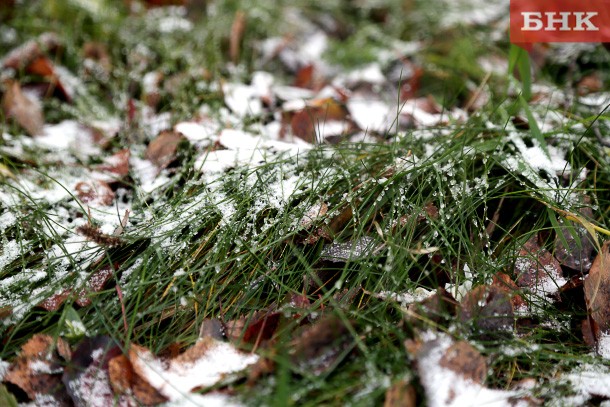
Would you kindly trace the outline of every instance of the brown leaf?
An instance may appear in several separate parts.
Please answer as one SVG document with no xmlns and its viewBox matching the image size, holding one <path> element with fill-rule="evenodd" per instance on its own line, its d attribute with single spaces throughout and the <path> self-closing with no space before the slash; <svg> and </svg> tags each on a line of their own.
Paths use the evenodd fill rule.
<svg viewBox="0 0 610 407">
<path fill-rule="evenodd" d="M 146 379 L 146 373 L 141 364 L 139 355 L 148 351 L 147 349 L 138 345 L 132 344 L 130 347 L 128 354 L 128 358 L 131 369 L 131 380 L 130 385 L 136 399 L 141 403 L 145 405 L 155 405 L 167 401 L 167 398 L 158 392 Z"/>
<path fill-rule="evenodd" d="M 83 46 L 83 54 L 84 58 L 95 61 L 103 70 L 106 75 L 108 75 L 112 69 L 112 65 L 111 61 L 106 45 L 102 43 L 98 42 L 86 42 Z"/>
<path fill-rule="evenodd" d="M 66 388 L 67 392 L 76 406 L 81 406 L 88 405 L 93 397 L 104 405 L 114 405 L 115 397 L 109 380 L 108 367 L 109 361 L 120 354 L 120 349 L 116 343 L 110 338 L 106 336 L 97 336 L 90 338 L 84 338 L 78 345 L 72 354 L 71 362 L 65 369 L 62 380 Z M 123 407 L 124 404 L 118 402 L 118 407 Z"/>
<path fill-rule="evenodd" d="M 36 334 L 24 345 L 19 355 L 9 367 L 3 381 L 14 384 L 24 391 L 31 400 L 35 399 L 37 395 L 48 395 L 53 397 L 58 403 L 67 404 L 67 398 L 61 380 L 63 359 L 60 355 L 59 349 L 63 355 L 70 346 L 60 338 L 56 339 L 48 335 Z"/>
<path fill-rule="evenodd" d="M 2 66 L 5 68 L 10 68 L 18 71 L 27 67 L 32 60 L 41 56 L 43 52 L 43 48 L 46 52 L 51 52 L 57 49 L 60 45 L 58 36 L 52 33 L 44 33 L 36 40 L 31 40 L 12 50 L 2 59 Z"/>
<path fill-rule="evenodd" d="M 417 406 L 416 397 L 416 392 L 414 386 L 405 380 L 398 380 L 391 385 L 385 393 L 384 407 L 413 407 Z"/>
<path fill-rule="evenodd" d="M 513 280 L 506 273 L 498 272 L 493 276 L 492 285 L 499 288 L 503 290 L 511 296 L 513 307 L 517 308 L 525 305 L 525 302 L 519 293 L 519 288 Z"/>
<path fill-rule="evenodd" d="M 91 304 L 90 294 L 100 292 L 113 277 L 113 267 L 107 265 L 97 270 L 90 275 L 86 281 L 86 287 L 80 290 L 77 294 L 77 298 L 75 302 L 80 306 L 84 307 Z M 118 264 L 114 266 L 118 268 Z"/>
<path fill-rule="evenodd" d="M 65 289 L 59 293 L 54 294 L 50 297 L 42 301 L 38 306 L 50 312 L 57 311 L 63 303 L 70 295 L 72 291 L 71 289 Z"/>
<path fill-rule="evenodd" d="M 257 346 L 262 342 L 271 339 L 279 325 L 281 314 L 277 312 L 264 312 L 256 312 L 252 317 L 243 317 L 237 320 L 229 321 L 226 325 L 225 331 L 228 338 L 239 345 L 243 345 L 247 344 Z"/>
<path fill-rule="evenodd" d="M 179 144 L 184 139 L 181 134 L 171 131 L 162 131 L 149 145 L 146 152 L 146 158 L 148 159 L 160 169 L 167 167 L 176 157 L 176 151 Z"/>
<path fill-rule="evenodd" d="M 583 273 L 589 271 L 591 264 L 591 256 L 594 250 L 594 245 L 590 235 L 586 229 L 581 225 L 570 221 L 566 221 L 561 223 L 571 225 L 572 231 L 567 227 L 561 228 L 557 233 L 555 240 L 555 256 L 560 264 Z M 584 218 L 589 219 L 593 218 L 593 212 L 591 208 L 587 206 L 578 211 Z M 568 244 L 566 248 L 564 241 Z"/>
<path fill-rule="evenodd" d="M 602 90 L 604 85 L 602 80 L 600 77 L 599 73 L 596 72 L 586 76 L 580 80 L 576 87 L 578 95 L 583 96 L 594 92 L 598 92 Z"/>
<path fill-rule="evenodd" d="M 496 286 L 480 285 L 465 295 L 458 312 L 459 319 L 463 322 L 472 324 L 475 332 L 483 338 L 491 338 L 499 336 L 512 335 L 514 326 L 514 312 L 512 303 L 509 295 L 502 289 Z"/>
<path fill-rule="evenodd" d="M 596 257 L 587 276 L 584 281 L 584 286 L 585 298 L 589 314 L 598 326 L 602 333 L 610 333 L 610 242 L 605 242 L 600 252 Z"/>
<path fill-rule="evenodd" d="M 477 383 L 482 384 L 487 374 L 487 367 L 485 358 L 471 345 L 464 341 L 460 341 L 451 345 L 445 352 L 440 361 L 440 366 L 451 370 L 465 378 Z"/>
<path fill-rule="evenodd" d="M 99 180 L 95 180 L 93 181 L 83 181 L 79 182 L 75 185 L 76 195 L 84 204 L 109 206 L 114 202 L 115 194 L 106 182 Z"/>
<path fill-rule="evenodd" d="M 292 347 L 291 356 L 292 362 L 303 372 L 319 375 L 327 371 L 340 361 L 340 357 L 350 350 L 353 345 L 353 340 L 350 331 L 343 321 L 335 316 L 325 316 L 312 325 L 305 328 L 303 332 L 295 339 L 291 343 Z"/>
<path fill-rule="evenodd" d="M 423 324 L 428 324 L 430 321 L 436 324 L 446 325 L 453 320 L 457 311 L 458 303 L 452 295 L 448 291 L 440 286 L 433 295 L 420 302 L 412 304 L 408 307 L 408 312 L 406 319 L 409 324 L 413 326 L 419 326 Z"/>
<path fill-rule="evenodd" d="M 241 10 L 237 10 L 231 27 L 230 40 L 230 55 L 231 61 L 236 65 L 239 61 L 240 51 L 240 47 L 245 30 L 246 26 L 246 14 Z"/>
<path fill-rule="evenodd" d="M 172 399 L 184 394 L 214 385 L 228 374 L 234 373 L 242 370 L 256 362 L 258 358 L 256 355 L 239 352 L 230 344 L 206 336 L 182 354 L 169 360 L 156 357 L 147 349 L 137 345 L 131 345 L 128 356 L 135 375 L 147 381 L 155 388 L 159 395 Z M 138 397 L 134 387 L 134 394 Z"/>
<path fill-rule="evenodd" d="M 315 70 L 315 66 L 312 64 L 308 64 L 297 71 L 294 83 L 294 86 L 302 88 L 314 89 L 313 78 L 313 74 Z"/>
<path fill-rule="evenodd" d="M 5 114 L 15 120 L 20 126 L 24 128 L 29 135 L 33 136 L 41 134 L 44 123 L 44 119 L 42 109 L 37 101 L 31 99 L 22 92 L 19 82 L 10 80 L 6 84 L 6 89 L 2 101 L 2 106 Z"/>
<path fill-rule="evenodd" d="M 310 143 L 315 143 L 318 130 L 323 127 L 325 122 L 336 121 L 345 121 L 347 117 L 348 113 L 344 106 L 332 98 L 325 98 L 321 99 L 316 99 L 309 101 L 308 106 L 304 109 L 294 113 L 290 121 L 292 130 L 294 135 Z"/>
<path fill-rule="evenodd" d="M 108 363 L 109 378 L 113 391 L 117 394 L 123 394 L 129 391 L 132 387 L 133 377 L 134 373 L 129 360 L 125 355 L 120 355 L 111 359 Z"/>
<path fill-rule="evenodd" d="M 110 173 L 118 178 L 126 177 L 129 173 L 129 167 L 130 149 L 124 149 L 117 152 L 111 156 L 104 159 L 103 163 L 96 167 L 97 170 Z"/>
<path fill-rule="evenodd" d="M 515 272 L 517 276 L 517 286 L 535 289 L 562 279 L 562 271 L 559 262 L 545 249 L 540 247 L 538 243 L 538 236 L 534 235 L 529 239 L 519 251 L 515 264 Z"/>
<path fill-rule="evenodd" d="M 221 341 L 224 337 L 224 328 L 222 322 L 218 319 L 212 319 L 208 318 L 203 320 L 200 328 L 199 334 L 199 338 L 210 337 Z"/>
</svg>

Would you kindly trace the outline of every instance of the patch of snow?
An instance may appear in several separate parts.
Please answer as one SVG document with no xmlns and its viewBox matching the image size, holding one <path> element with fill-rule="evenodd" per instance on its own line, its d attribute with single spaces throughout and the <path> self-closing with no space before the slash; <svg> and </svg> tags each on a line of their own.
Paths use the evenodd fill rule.
<svg viewBox="0 0 610 407">
<path fill-rule="evenodd" d="M 207 350 L 205 354 L 191 363 L 182 363 L 178 360 L 171 360 L 169 364 L 157 358 L 148 349 L 139 353 L 136 362 L 143 373 L 143 378 L 162 394 L 170 400 L 181 400 L 195 388 L 208 387 L 214 385 L 226 375 L 240 371 L 257 361 L 259 357 L 254 354 L 246 354 L 238 351 L 229 343 L 218 341 L 214 341 Z"/>
<path fill-rule="evenodd" d="M 597 350 L 600 356 L 605 359 L 610 359 L 610 334 L 608 333 L 603 333 L 603 331 L 598 339 L 597 348 Z"/>
<path fill-rule="evenodd" d="M 578 406 L 585 405 L 587 401 L 594 397 L 610 398 L 610 370 L 607 366 L 599 365 L 585 364 L 560 377 L 561 381 L 571 384 L 576 394 L 568 399 L 561 398 L 569 403 L 563 404 L 552 404 L 559 405 Z"/>
<path fill-rule="evenodd" d="M 212 141 L 217 131 L 217 126 L 209 122 L 199 123 L 191 121 L 187 121 L 178 123 L 174 126 L 174 130 L 179 133 L 183 135 L 186 139 L 193 143 L 204 141 Z"/>
<path fill-rule="evenodd" d="M 426 289 L 422 287 L 418 287 L 411 292 L 407 292 L 397 293 L 389 291 L 382 291 L 378 293 L 374 294 L 374 296 L 381 299 L 385 299 L 398 302 L 403 308 L 411 304 L 420 302 L 428 298 L 436 293 L 436 291 Z"/>
<path fill-rule="evenodd" d="M 11 363 L 8 362 L 1 359 L 0 360 L 0 382 L 2 382 L 4 378 L 4 377 L 8 372 L 9 366 L 10 368 Z"/>
<path fill-rule="evenodd" d="M 347 107 L 351 117 L 362 130 L 367 131 L 371 131 L 383 133 L 389 130 L 397 117 L 397 111 L 392 109 L 384 102 L 380 100 L 372 100 L 353 98 L 347 101 Z"/>
<path fill-rule="evenodd" d="M 225 83 L 222 88 L 223 90 L 225 103 L 238 117 L 242 118 L 248 116 L 259 116 L 262 112 L 263 106 L 257 89 L 251 86 L 240 83 Z"/>
<path fill-rule="evenodd" d="M 17 219 L 15 215 L 11 212 L 6 212 L 1 215 L 0 216 L 0 232 L 4 232 L 6 229 L 14 225 L 17 221 Z"/>
<path fill-rule="evenodd" d="M 418 369 L 425 392 L 428 407 L 446 407 L 451 406 L 467 407 L 490 406 L 501 407 L 530 406 L 525 400 L 517 400 L 523 396 L 523 392 L 490 389 L 463 377 L 452 370 L 441 366 L 441 360 L 453 342 L 449 336 L 443 334 L 429 333 L 429 339 L 434 338 L 435 344 L 427 353 L 418 358 Z"/>
<path fill-rule="evenodd" d="M 66 120 L 54 125 L 44 125 L 42 135 L 34 138 L 34 142 L 38 145 L 42 147 L 57 151 L 62 151 L 69 150 L 80 158 L 85 158 L 96 155 L 101 153 L 100 148 L 93 143 L 93 136 L 90 130 L 73 120 Z"/>
</svg>

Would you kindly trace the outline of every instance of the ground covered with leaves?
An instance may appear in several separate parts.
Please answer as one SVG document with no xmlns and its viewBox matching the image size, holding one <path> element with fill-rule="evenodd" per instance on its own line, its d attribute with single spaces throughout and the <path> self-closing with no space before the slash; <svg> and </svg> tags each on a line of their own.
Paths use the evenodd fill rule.
<svg viewBox="0 0 610 407">
<path fill-rule="evenodd" d="M 0 8 L 0 74 L 2 94 L 0 156 L 0 404 L 48 406 L 229 405 L 298 405 L 475 406 L 598 405 L 610 399 L 610 247 L 608 243 L 610 160 L 608 52 L 599 44 L 536 45 L 529 54 L 508 44 L 508 3 L 470 0 L 328 2 L 315 6 L 305 1 L 93 1 L 36 1 Z"/>
</svg>

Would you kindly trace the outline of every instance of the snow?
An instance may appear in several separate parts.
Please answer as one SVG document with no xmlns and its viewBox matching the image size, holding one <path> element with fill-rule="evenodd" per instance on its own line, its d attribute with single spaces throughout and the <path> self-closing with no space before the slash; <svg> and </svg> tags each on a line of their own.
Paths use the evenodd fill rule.
<svg viewBox="0 0 610 407">
<path fill-rule="evenodd" d="M 397 293 L 389 291 L 382 291 L 374 295 L 378 298 L 390 300 L 398 302 L 403 308 L 411 304 L 420 302 L 428 298 L 436 293 L 436 291 L 426 289 L 422 287 L 418 287 L 411 292 L 407 292 Z"/>
<path fill-rule="evenodd" d="M 225 83 L 223 86 L 223 90 L 225 97 L 225 103 L 238 117 L 243 118 L 247 116 L 259 116 L 262 112 L 262 104 L 257 89 L 250 86 L 239 83 Z"/>
<path fill-rule="evenodd" d="M 212 125 L 208 125 L 191 121 L 187 121 L 178 123 L 174 126 L 174 130 L 179 133 L 186 137 L 189 141 L 193 143 L 203 141 L 211 141 L 216 130 L 216 126 Z"/>
<path fill-rule="evenodd" d="M 0 360 L 0 382 L 2 382 L 4 378 L 5 374 L 6 375 L 11 364 L 11 363 L 8 362 L 1 359 Z"/>
<path fill-rule="evenodd" d="M 392 111 L 389 105 L 380 100 L 373 100 L 352 98 L 346 103 L 351 117 L 362 130 L 383 133 L 390 129 L 391 126 L 397 116 L 397 110 Z"/>
<path fill-rule="evenodd" d="M 453 343 L 452 339 L 444 334 L 428 333 L 426 340 L 434 340 L 434 346 L 424 355 L 418 358 L 418 370 L 425 393 L 428 407 L 469 407 L 488 406 L 501 407 L 530 406 L 525 400 L 516 399 L 524 394 L 517 391 L 511 391 L 490 389 L 463 377 L 452 370 L 441 366 L 441 360 L 447 350 Z"/>
<path fill-rule="evenodd" d="M 18 258 L 20 257 L 21 253 L 22 246 L 27 247 L 29 243 L 25 242 L 19 242 L 16 240 L 12 240 L 5 243 L 1 253 L 0 254 L 0 271 L 5 271 L 6 267 Z"/>
<path fill-rule="evenodd" d="M 134 361 L 143 373 L 143 378 L 162 394 L 171 401 L 179 400 L 196 388 L 212 386 L 222 379 L 225 375 L 237 372 L 244 369 L 258 360 L 258 356 L 253 354 L 246 354 L 238 351 L 228 343 L 214 340 L 203 356 L 191 363 L 182 363 L 176 359 L 172 360 L 168 364 L 158 359 L 149 350 L 138 351 L 138 359 Z"/>
<path fill-rule="evenodd" d="M 572 406 L 578 406 L 585 405 L 588 400 L 594 397 L 610 398 L 610 370 L 607 366 L 599 365 L 585 364 L 560 377 L 560 381 L 570 383 L 573 389 L 576 394 L 572 397 L 559 400 L 562 403 L 554 403 L 555 405 Z"/>
<path fill-rule="evenodd" d="M 14 225 L 17 221 L 17 219 L 15 215 L 11 212 L 6 212 L 1 215 L 0 216 L 0 232 L 4 232 L 6 229 Z"/>
<path fill-rule="evenodd" d="M 100 149 L 93 142 L 91 131 L 73 120 L 66 120 L 54 125 L 44 125 L 42 135 L 34 138 L 34 142 L 40 146 L 51 150 L 62 151 L 69 149 L 81 159 L 95 155 L 100 154 Z"/>
</svg>

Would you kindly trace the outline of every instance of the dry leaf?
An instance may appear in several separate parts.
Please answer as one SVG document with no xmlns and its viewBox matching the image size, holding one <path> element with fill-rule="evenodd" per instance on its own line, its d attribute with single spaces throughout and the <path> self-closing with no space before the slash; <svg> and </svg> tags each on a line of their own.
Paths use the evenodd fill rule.
<svg viewBox="0 0 610 407">
<path fill-rule="evenodd" d="M 113 268 L 112 266 L 107 265 L 92 273 L 86 280 L 86 287 L 78 291 L 75 303 L 82 307 L 87 306 L 91 304 L 90 294 L 100 292 L 113 277 Z M 117 263 L 114 267 L 115 268 L 119 268 Z"/>
<path fill-rule="evenodd" d="M 61 380 L 61 375 L 63 371 L 63 362 L 69 358 L 69 345 L 60 338 L 56 339 L 47 335 L 36 334 L 24 345 L 18 357 L 9 367 L 2 381 L 14 384 L 24 391 L 31 400 L 35 399 L 37 395 L 47 395 L 53 397 L 56 402 L 67 404 L 67 398 Z"/>
<path fill-rule="evenodd" d="M 521 287 L 526 287 L 538 291 L 537 288 L 547 291 L 554 291 L 548 286 L 553 286 L 558 287 L 559 282 L 563 283 L 562 271 L 559 262 L 545 249 L 540 247 L 538 243 L 538 236 L 534 235 L 526 242 L 519 252 L 515 264 L 515 272 L 517 276 L 517 284 Z"/>
<path fill-rule="evenodd" d="M 451 345 L 445 352 L 440 361 L 440 366 L 451 370 L 465 378 L 480 384 L 484 382 L 487 372 L 487 367 L 485 358 L 471 345 L 464 341 L 460 341 Z"/>
<path fill-rule="evenodd" d="M 500 405 L 529 405 L 528 401 L 522 398 L 519 391 L 499 390 L 484 387 L 481 383 L 486 374 L 486 366 L 485 359 L 472 346 L 465 342 L 456 342 L 450 337 L 441 333 L 426 332 L 424 336 L 425 341 L 418 346 L 409 345 L 414 352 L 416 366 L 426 398 L 427 405 L 440 406 L 483 406 L 490 403 Z"/>
<path fill-rule="evenodd" d="M 230 55 L 231 61 L 235 64 L 239 63 L 240 50 L 240 46 L 242 41 L 246 26 L 246 14 L 241 10 L 237 10 L 232 24 L 230 36 Z"/>
<path fill-rule="evenodd" d="M 117 152 L 111 156 L 104 159 L 102 164 L 99 165 L 95 168 L 99 171 L 106 172 L 110 173 L 113 177 L 118 178 L 126 177 L 129 173 L 129 167 L 130 149 L 124 149 Z"/>
<path fill-rule="evenodd" d="M 84 204 L 109 206 L 114 202 L 115 194 L 106 182 L 99 180 L 92 181 L 82 181 L 77 183 L 74 188 L 76 192 L 76 195 Z"/>
<path fill-rule="evenodd" d="M 57 311 L 63 303 L 71 294 L 71 289 L 65 289 L 58 293 L 54 294 L 40 303 L 38 306 L 50 312 Z"/>
<path fill-rule="evenodd" d="M 581 272 L 587 272 L 591 266 L 591 256 L 595 247 L 590 235 L 586 228 L 580 224 L 566 220 L 563 224 L 567 224 L 572 227 L 572 231 L 567 226 L 559 230 L 555 239 L 555 256 L 560 264 Z M 585 219 L 589 219 L 593 218 L 593 212 L 591 208 L 587 206 L 578 211 Z M 564 241 L 568 244 L 566 248 Z M 571 232 L 576 232 L 574 236 Z"/>
<path fill-rule="evenodd" d="M 304 330 L 297 338 L 292 341 L 292 346 L 291 357 L 292 361 L 299 370 L 304 373 L 309 374 L 319 375 L 331 369 L 352 347 L 354 342 L 349 329 L 342 320 L 334 316 L 327 316 L 322 318 Z"/>
<path fill-rule="evenodd" d="M 30 98 L 23 93 L 20 84 L 16 81 L 10 80 L 6 82 L 6 89 L 2 101 L 2 106 L 5 114 L 15 120 L 20 126 L 24 128 L 29 135 L 33 136 L 41 134 L 44 123 L 44 119 L 42 109 L 40 105 L 37 101 Z"/>
<path fill-rule="evenodd" d="M 421 301 L 410 305 L 407 312 L 406 319 L 411 326 L 422 326 L 427 325 L 431 322 L 443 326 L 448 325 L 454 318 L 457 311 L 458 303 L 452 295 L 448 291 L 441 287 L 436 290 L 436 293 Z"/>
<path fill-rule="evenodd" d="M 240 352 L 228 343 L 219 341 L 209 337 L 205 337 L 182 354 L 170 360 L 164 360 L 154 356 L 148 349 L 133 344 L 129 351 L 129 360 L 136 375 L 144 380 L 161 395 L 169 400 L 181 399 L 183 395 L 193 391 L 211 386 L 223 379 L 226 375 L 240 371 L 258 361 L 258 356 L 253 354 L 245 354 Z"/>
<path fill-rule="evenodd" d="M 600 253 L 596 257 L 587 276 L 584 281 L 584 288 L 586 304 L 591 317 L 599 327 L 601 333 L 610 333 L 610 242 L 605 242 Z"/>
<path fill-rule="evenodd" d="M 475 331 L 482 338 L 491 338 L 499 336 L 512 335 L 514 326 L 514 311 L 510 296 L 502 289 L 496 286 L 481 285 L 475 288 L 467 294 L 462 301 L 458 313 L 459 318 L 462 322 L 471 323 Z"/>
<path fill-rule="evenodd" d="M 184 138 L 181 134 L 171 131 L 162 131 L 149 145 L 146 152 L 146 158 L 154 164 L 160 169 L 167 167 L 176 157 L 176 151 L 179 144 Z"/>
<path fill-rule="evenodd" d="M 384 407 L 417 407 L 415 387 L 405 380 L 399 380 L 394 383 L 388 389 L 385 394 Z"/>
<path fill-rule="evenodd" d="M 120 354 L 120 349 L 111 338 L 104 336 L 98 336 L 91 338 L 86 338 L 82 340 L 72 354 L 71 363 L 67 366 L 63 375 L 62 380 L 66 387 L 68 393 L 76 406 L 84 406 L 90 404 L 91 400 L 95 400 L 109 406 L 114 405 L 115 397 L 110 384 L 108 370 L 108 364 L 111 359 Z M 117 406 L 122 407 L 127 406 L 123 403 L 119 402 Z"/>
<path fill-rule="evenodd" d="M 12 50 L 2 59 L 2 67 L 14 69 L 16 71 L 26 68 L 33 60 L 43 55 L 43 49 L 48 52 L 54 52 L 60 45 L 58 36 L 53 33 L 44 33 L 36 40 L 31 40 Z"/>
</svg>

